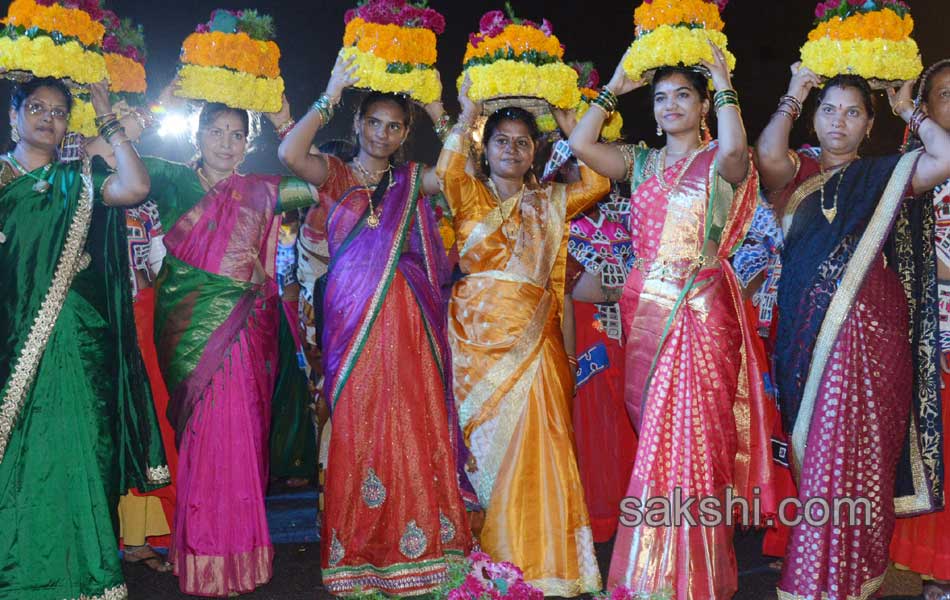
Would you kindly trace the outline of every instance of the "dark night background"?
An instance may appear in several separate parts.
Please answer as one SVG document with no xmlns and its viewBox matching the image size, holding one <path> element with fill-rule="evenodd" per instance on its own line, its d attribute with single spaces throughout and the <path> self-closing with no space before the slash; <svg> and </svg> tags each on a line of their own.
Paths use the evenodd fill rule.
<svg viewBox="0 0 950 600">
<path fill-rule="evenodd" d="M 316 0 L 305 2 L 197 0 L 106 0 L 107 7 L 144 25 L 149 54 L 148 64 L 149 94 L 153 99 L 174 74 L 181 41 L 216 8 L 255 8 L 274 16 L 281 53 L 281 67 L 294 117 L 299 117 L 323 91 L 344 33 L 343 15 L 355 2 Z M 738 59 L 733 83 L 739 93 L 746 126 L 754 141 L 788 84 L 789 65 L 797 60 L 799 49 L 812 25 L 815 0 L 771 1 L 732 0 L 723 13 L 730 49 Z M 593 60 L 605 84 L 633 36 L 633 12 L 640 0 L 545 2 L 538 0 L 511 0 L 517 15 L 537 21 L 546 16 L 566 49 L 565 60 Z M 468 34 L 476 30 L 482 13 L 504 6 L 502 1 L 456 3 L 446 0 L 430 0 L 430 5 L 446 16 L 447 28 L 439 40 L 439 67 L 443 79 L 445 104 L 450 113 L 457 114 L 456 82 Z M 909 0 L 916 25 L 913 34 L 920 48 L 925 66 L 950 55 L 948 16 L 948 0 Z M 629 140 L 658 144 L 647 91 L 639 90 L 621 98 L 620 109 L 625 119 L 624 135 Z M 879 93 L 877 121 L 868 154 L 895 152 L 902 136 L 903 122 L 891 115 L 885 97 Z M 276 158 L 276 135 L 266 121 L 256 151 L 247 158 L 244 171 L 272 172 L 282 169 Z M 410 156 L 432 164 L 439 150 L 427 116 L 419 110 Z M 182 161 L 193 153 L 185 142 L 176 143 L 150 134 L 140 148 L 143 154 L 157 154 Z M 330 127 L 318 134 L 318 142 L 349 135 L 348 110 L 340 109 Z M 808 141 L 807 118 L 796 126 L 795 143 Z M 0 120 L 0 139 L 9 139 L 7 120 Z M 352 93 L 344 96 L 346 108 L 352 110 L 357 101 Z M 1 91 L 6 98 L 8 89 L 5 82 Z"/>
</svg>

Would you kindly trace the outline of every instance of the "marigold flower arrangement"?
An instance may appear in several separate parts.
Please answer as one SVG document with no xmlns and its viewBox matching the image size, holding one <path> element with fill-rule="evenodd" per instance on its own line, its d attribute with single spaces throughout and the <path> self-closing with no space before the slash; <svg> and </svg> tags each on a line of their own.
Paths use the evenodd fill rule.
<svg viewBox="0 0 950 600">
<path fill-rule="evenodd" d="M 628 76 L 635 81 L 644 78 L 648 78 L 655 69 L 666 66 L 681 66 L 691 67 L 700 65 L 702 60 L 713 62 L 712 50 L 709 46 L 709 40 L 721 49 L 731 71 L 735 67 L 736 59 L 727 48 L 727 37 L 723 34 L 724 24 L 720 15 L 729 0 L 646 0 L 636 10 L 634 16 L 636 38 L 623 59 L 623 67 Z"/>
<path fill-rule="evenodd" d="M 144 105 L 144 95 L 147 89 L 145 66 L 147 56 L 144 35 L 141 25 L 135 25 L 128 19 L 120 19 L 108 13 L 104 21 L 108 28 L 103 41 L 104 56 L 109 75 L 110 91 L 121 96 L 131 105 Z"/>
<path fill-rule="evenodd" d="M 427 6 L 427 0 L 415 3 L 404 0 L 370 0 L 346 12 L 344 19 L 346 25 L 341 55 L 347 58 L 355 56 L 356 76 L 360 79 L 358 86 L 383 92 L 405 93 L 423 105 L 441 98 L 442 90 L 440 81 L 434 66 L 437 58 L 436 37 L 444 32 L 445 20 L 441 14 Z"/>
<path fill-rule="evenodd" d="M 467 74 L 471 79 L 470 97 L 477 102 L 502 98 L 536 98 L 563 109 L 576 107 L 580 99 L 577 83 L 577 72 L 563 62 L 564 47 L 553 33 L 551 24 L 544 18 L 540 24 L 514 17 L 510 5 L 506 5 L 508 15 L 498 10 L 488 12 L 480 19 L 479 33 L 470 35 L 463 63 L 463 72 L 458 81 L 459 88 Z"/>
<path fill-rule="evenodd" d="M 36 77 L 53 77 L 66 80 L 68 85 L 75 87 L 103 80 L 108 77 L 107 65 L 102 53 L 103 40 L 106 30 L 104 21 L 116 15 L 101 8 L 99 0 L 67 0 L 60 2 L 49 0 L 14 0 L 9 7 L 0 36 L 0 67 L 5 77 L 20 81 Z M 82 95 L 76 95 L 69 121 L 68 130 L 86 135 L 96 135 L 95 114 L 91 105 Z"/>
<path fill-rule="evenodd" d="M 284 84 L 279 68 L 280 50 L 274 40 L 273 19 L 254 10 L 233 11 L 218 9 L 213 12 L 209 22 L 200 26 L 183 42 L 180 59 L 181 63 L 178 74 L 180 85 L 176 93 L 180 97 L 224 103 L 232 107 L 265 112 L 277 112 L 281 109 Z"/>
<path fill-rule="evenodd" d="M 911 37 L 914 25 L 909 8 L 905 3 L 895 0 L 829 0 L 818 4 L 815 12 L 816 20 L 814 29 L 809 33 L 808 40 L 801 49 L 802 64 L 821 76 L 828 77 L 843 73 L 851 73 L 865 77 L 874 88 L 885 88 L 894 82 L 917 78 L 923 69 L 917 44 Z"/>
<path fill-rule="evenodd" d="M 576 61 L 568 63 L 578 75 L 580 99 L 575 109 L 577 119 L 580 120 L 590 107 L 591 101 L 599 95 L 599 74 L 592 62 L 581 62 Z M 600 136 L 604 141 L 611 142 L 619 140 L 623 124 L 623 119 L 619 112 L 614 112 L 603 125 Z M 552 114 L 543 114 L 536 119 L 541 131 L 547 133 L 555 130 L 558 126 Z"/>
</svg>

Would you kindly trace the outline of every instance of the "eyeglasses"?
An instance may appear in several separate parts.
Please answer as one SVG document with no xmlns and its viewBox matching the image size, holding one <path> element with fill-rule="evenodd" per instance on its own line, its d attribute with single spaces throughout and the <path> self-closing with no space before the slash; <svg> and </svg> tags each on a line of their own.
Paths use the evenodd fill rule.
<svg viewBox="0 0 950 600">
<path fill-rule="evenodd" d="M 58 120 L 64 120 L 68 117 L 69 113 L 66 109 L 59 107 L 48 108 L 45 104 L 38 102 L 30 102 L 26 107 L 26 111 L 32 116 L 36 116 L 48 112 L 51 118 Z"/>
</svg>

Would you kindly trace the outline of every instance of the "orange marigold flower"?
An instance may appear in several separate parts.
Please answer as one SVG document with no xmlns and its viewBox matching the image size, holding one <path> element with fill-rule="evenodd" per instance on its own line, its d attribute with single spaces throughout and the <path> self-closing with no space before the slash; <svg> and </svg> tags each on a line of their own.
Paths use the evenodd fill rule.
<svg viewBox="0 0 950 600">
<path fill-rule="evenodd" d="M 389 63 L 399 63 L 431 65 L 435 63 L 437 55 L 435 34 L 430 29 L 404 27 L 392 24 L 380 24 L 367 22 L 360 18 L 354 18 L 346 26 L 344 38 L 344 46 L 355 46 L 361 51 L 373 54 Z"/>
<path fill-rule="evenodd" d="M 48 6 L 42 6 L 31 0 L 14 0 L 9 6 L 7 19 L 3 22 L 9 25 L 20 26 L 27 28 L 35 27 L 46 32 L 58 32 L 65 36 L 78 38 L 84 46 L 101 46 L 105 30 L 102 24 L 92 19 L 89 14 L 79 9 L 68 8 L 55 4 Z"/>
<path fill-rule="evenodd" d="M 902 17 L 892 10 L 886 8 L 882 10 L 855 14 L 844 19 L 836 18 L 821 23 L 809 33 L 808 39 L 814 41 L 826 37 L 833 40 L 876 39 L 884 39 L 897 41 L 907 39 L 913 31 L 914 23 L 909 13 Z"/>
<path fill-rule="evenodd" d="M 105 53 L 104 57 L 109 75 L 110 90 L 114 92 L 139 93 L 145 93 L 147 88 L 145 68 L 141 64 L 120 54 L 112 53 Z"/>
<path fill-rule="evenodd" d="M 663 25 L 677 25 L 683 23 L 703 24 L 706 29 L 721 31 L 725 28 L 716 3 L 700 0 L 653 0 L 653 2 L 644 2 L 635 10 L 634 19 L 637 30 L 652 31 Z"/>
<path fill-rule="evenodd" d="M 543 52 L 558 58 L 563 58 L 564 51 L 557 37 L 546 34 L 538 28 L 512 24 L 505 27 L 504 31 L 498 35 L 482 40 L 477 47 L 468 42 L 463 64 L 473 58 L 492 55 L 500 49 L 510 48 L 519 55 L 529 51 Z"/>
<path fill-rule="evenodd" d="M 280 75 L 279 65 L 280 51 L 275 42 L 254 40 L 244 32 L 235 33 L 211 32 L 207 33 L 193 33 L 187 37 L 182 46 L 181 62 L 200 66 L 229 68 L 256 76 L 275 78 Z"/>
</svg>

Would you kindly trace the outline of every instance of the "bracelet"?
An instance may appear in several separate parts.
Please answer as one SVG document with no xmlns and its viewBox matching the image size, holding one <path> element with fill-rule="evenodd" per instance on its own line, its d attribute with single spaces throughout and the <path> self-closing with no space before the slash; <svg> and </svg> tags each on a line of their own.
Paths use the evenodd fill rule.
<svg viewBox="0 0 950 600">
<path fill-rule="evenodd" d="M 114 149 L 118 149 L 121 145 L 127 143 L 131 144 L 131 140 L 127 137 L 123 137 L 122 139 L 116 142 L 114 142 L 110 140 L 110 144 Z"/>
<path fill-rule="evenodd" d="M 94 122 L 98 127 L 116 118 L 116 112 L 111 112 L 101 115 L 97 115 L 94 120 Z"/>
<path fill-rule="evenodd" d="M 925 120 L 926 120 L 930 117 L 923 111 L 921 107 L 917 107 L 908 123 L 908 126 L 910 133 L 919 138 L 919 130 Z"/>
<path fill-rule="evenodd" d="M 914 103 L 911 99 L 905 99 L 898 101 L 892 108 L 892 114 L 895 116 L 900 117 L 900 113 L 898 107 L 905 102 L 910 103 L 913 107 Z"/>
<path fill-rule="evenodd" d="M 279 139 L 283 140 L 291 130 L 295 127 L 296 124 L 295 119 L 291 118 L 276 128 L 276 132 Z"/>
<path fill-rule="evenodd" d="M 323 121 L 322 126 L 328 124 L 332 118 L 335 110 L 335 105 L 327 94 L 324 94 L 312 104 L 311 109 L 319 113 Z"/>
<path fill-rule="evenodd" d="M 794 122 L 796 119 L 794 115 L 790 112 L 781 108 L 775 111 L 774 115 L 783 115 L 787 117 L 792 121 Z"/>
<path fill-rule="evenodd" d="M 717 110 L 726 106 L 734 106 L 739 107 L 738 96 L 737 92 L 732 89 L 725 89 L 715 93 L 714 98 L 714 105 Z"/>
<path fill-rule="evenodd" d="M 590 105 L 592 107 L 594 107 L 600 110 L 604 113 L 605 120 L 610 118 L 611 113 L 608 109 L 603 106 L 598 102 L 592 101 Z"/>
<path fill-rule="evenodd" d="M 603 86 L 598 96 L 591 100 L 591 106 L 597 106 L 603 110 L 608 118 L 616 110 L 618 102 L 617 96 L 605 86 Z"/>
<path fill-rule="evenodd" d="M 778 106 L 779 109 L 786 109 L 793 121 L 797 120 L 801 115 L 803 107 L 801 102 L 796 97 L 789 95 L 785 95 L 780 98 Z"/>
<path fill-rule="evenodd" d="M 451 119 L 448 113 L 443 113 L 436 121 L 434 124 L 434 130 L 439 139 L 444 142 L 452 127 Z"/>
</svg>

